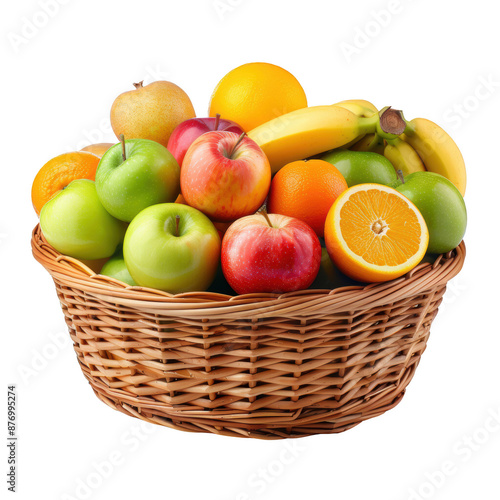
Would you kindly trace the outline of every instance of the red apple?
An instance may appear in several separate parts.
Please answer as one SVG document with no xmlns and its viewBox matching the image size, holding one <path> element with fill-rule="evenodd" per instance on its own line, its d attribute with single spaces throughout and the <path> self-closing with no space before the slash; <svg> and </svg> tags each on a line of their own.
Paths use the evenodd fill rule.
<svg viewBox="0 0 500 500">
<path fill-rule="evenodd" d="M 175 129 L 170 137 L 167 148 L 175 158 L 181 167 L 186 153 L 190 146 L 198 137 L 207 132 L 212 131 L 229 131 L 234 132 L 240 135 L 245 131 L 236 123 L 230 120 L 220 119 L 220 114 L 215 117 L 205 118 L 193 118 L 180 123 Z"/>
<path fill-rule="evenodd" d="M 308 288 L 317 276 L 321 262 L 321 244 L 315 232 L 305 223 L 297 219 L 277 214 L 267 214 L 260 212 L 253 215 L 244 217 L 234 222 L 225 233 L 222 244 L 221 264 L 224 276 L 232 288 L 239 294 L 266 292 L 284 293 Z"/>
<path fill-rule="evenodd" d="M 241 217 L 255 213 L 263 204 L 269 191 L 271 180 L 271 168 L 267 157 L 258 145 L 248 137 L 227 131 L 215 131 L 205 133 L 193 142 L 185 156 L 181 172 L 181 192 L 187 204 L 205 213 L 212 221 L 223 222 L 233 221 Z"/>
</svg>

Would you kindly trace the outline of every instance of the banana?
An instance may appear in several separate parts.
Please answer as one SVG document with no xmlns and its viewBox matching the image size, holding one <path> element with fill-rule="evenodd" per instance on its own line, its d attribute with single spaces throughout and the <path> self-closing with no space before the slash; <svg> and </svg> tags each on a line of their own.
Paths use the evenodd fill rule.
<svg viewBox="0 0 500 500">
<path fill-rule="evenodd" d="M 466 169 L 462 155 L 458 147 L 451 137 L 440 127 L 432 121 L 421 118 L 416 118 L 408 122 L 405 131 L 400 137 L 406 142 L 413 147 L 423 162 L 427 171 L 435 172 L 444 176 L 450 180 L 464 196 L 466 188 Z"/>
<path fill-rule="evenodd" d="M 387 140 L 382 154 L 390 161 L 396 170 L 401 170 L 404 176 L 406 176 L 414 172 L 425 171 L 425 167 L 417 153 L 408 143 L 398 137 L 391 140 Z"/>
<path fill-rule="evenodd" d="M 384 139 L 374 133 L 366 135 L 360 140 L 354 144 L 349 148 L 353 151 L 374 152 L 379 154 L 383 154 L 384 148 Z"/>
<path fill-rule="evenodd" d="M 378 114 L 374 114 L 370 117 L 360 117 L 348 110 L 339 106 L 331 105 L 329 106 L 317 106 L 300 109 L 276 118 L 248 132 L 248 136 L 260 146 L 269 159 L 273 174 L 285 165 L 293 161 L 304 159 L 336 148 L 342 147 L 362 135 L 375 132 L 380 119 Z"/>
<path fill-rule="evenodd" d="M 370 102 L 366 100 L 344 100 L 333 105 L 342 107 L 351 111 L 358 116 L 365 117 L 367 118 L 378 112 L 378 109 Z"/>
<path fill-rule="evenodd" d="M 337 106 L 342 107 L 352 112 L 358 116 L 367 118 L 378 112 L 377 108 L 373 104 L 366 100 L 344 100 L 333 105 Z M 363 138 L 366 134 L 362 134 L 349 143 L 344 145 L 344 148 L 348 149 Z"/>
</svg>

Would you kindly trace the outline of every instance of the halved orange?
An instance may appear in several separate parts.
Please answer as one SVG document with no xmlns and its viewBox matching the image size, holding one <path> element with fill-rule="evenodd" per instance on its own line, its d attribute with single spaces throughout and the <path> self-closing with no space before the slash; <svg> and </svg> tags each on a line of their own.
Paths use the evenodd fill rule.
<svg viewBox="0 0 500 500">
<path fill-rule="evenodd" d="M 400 277 L 415 267 L 423 258 L 427 250 L 429 235 L 425 221 L 419 210 L 410 200 L 393 188 L 378 184 L 362 184 L 353 186 L 342 193 L 333 204 L 327 216 L 325 226 L 325 241 L 328 252 L 335 264 L 343 273 L 356 280 L 364 282 L 383 282 Z"/>
</svg>

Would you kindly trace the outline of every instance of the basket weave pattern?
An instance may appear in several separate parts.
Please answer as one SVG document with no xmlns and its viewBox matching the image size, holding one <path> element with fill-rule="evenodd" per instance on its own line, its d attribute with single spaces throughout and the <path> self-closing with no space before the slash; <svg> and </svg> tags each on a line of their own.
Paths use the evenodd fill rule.
<svg viewBox="0 0 500 500">
<path fill-rule="evenodd" d="M 406 276 L 387 283 L 327 290 L 309 290 L 280 295 L 260 294 L 233 296 L 210 293 L 189 293 L 173 296 L 157 290 L 128 286 L 115 280 L 96 274 L 77 260 L 61 255 L 45 242 L 38 225 L 32 235 L 33 254 L 52 276 L 82 371 L 98 397 L 112 408 L 146 421 L 186 431 L 207 432 L 232 436 L 274 439 L 344 431 L 367 419 L 380 415 L 398 404 L 413 376 L 427 342 L 431 324 L 437 313 L 448 281 L 460 271 L 465 257 L 465 247 L 463 243 L 452 252 L 438 257 L 433 264 L 421 264 Z"/>
</svg>

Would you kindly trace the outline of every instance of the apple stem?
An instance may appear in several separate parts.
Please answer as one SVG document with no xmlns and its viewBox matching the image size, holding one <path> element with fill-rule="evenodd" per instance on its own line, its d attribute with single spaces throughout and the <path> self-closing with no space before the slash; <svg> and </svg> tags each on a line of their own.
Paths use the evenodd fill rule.
<svg viewBox="0 0 500 500">
<path fill-rule="evenodd" d="M 259 211 L 259 212 L 265 219 L 269 226 L 269 227 L 273 228 L 273 226 L 270 219 L 268 214 L 266 210 L 264 209 L 263 209 Z"/>
<path fill-rule="evenodd" d="M 119 139 L 122 145 L 122 155 L 123 161 L 126 161 L 126 157 L 125 142 L 124 134 L 120 134 L 119 137 Z"/>
<path fill-rule="evenodd" d="M 404 175 L 401 169 L 398 169 L 397 172 L 397 174 L 399 178 L 404 185 L 405 182 Z"/>
<path fill-rule="evenodd" d="M 137 89 L 143 88 L 143 81 L 141 81 L 137 83 L 133 83 L 134 87 Z"/>
<path fill-rule="evenodd" d="M 229 159 L 232 159 L 232 156 L 235 151 L 243 139 L 246 135 L 246 132 L 243 132 L 240 136 L 235 144 L 232 149 L 228 156 Z"/>
<path fill-rule="evenodd" d="M 221 115 L 218 113 L 217 112 L 215 119 L 215 121 L 214 130 L 217 131 L 219 126 L 220 120 Z"/>
<path fill-rule="evenodd" d="M 179 235 L 179 230 L 180 216 L 178 215 L 175 216 L 176 224 L 176 231 L 175 236 L 178 237 Z"/>
</svg>

